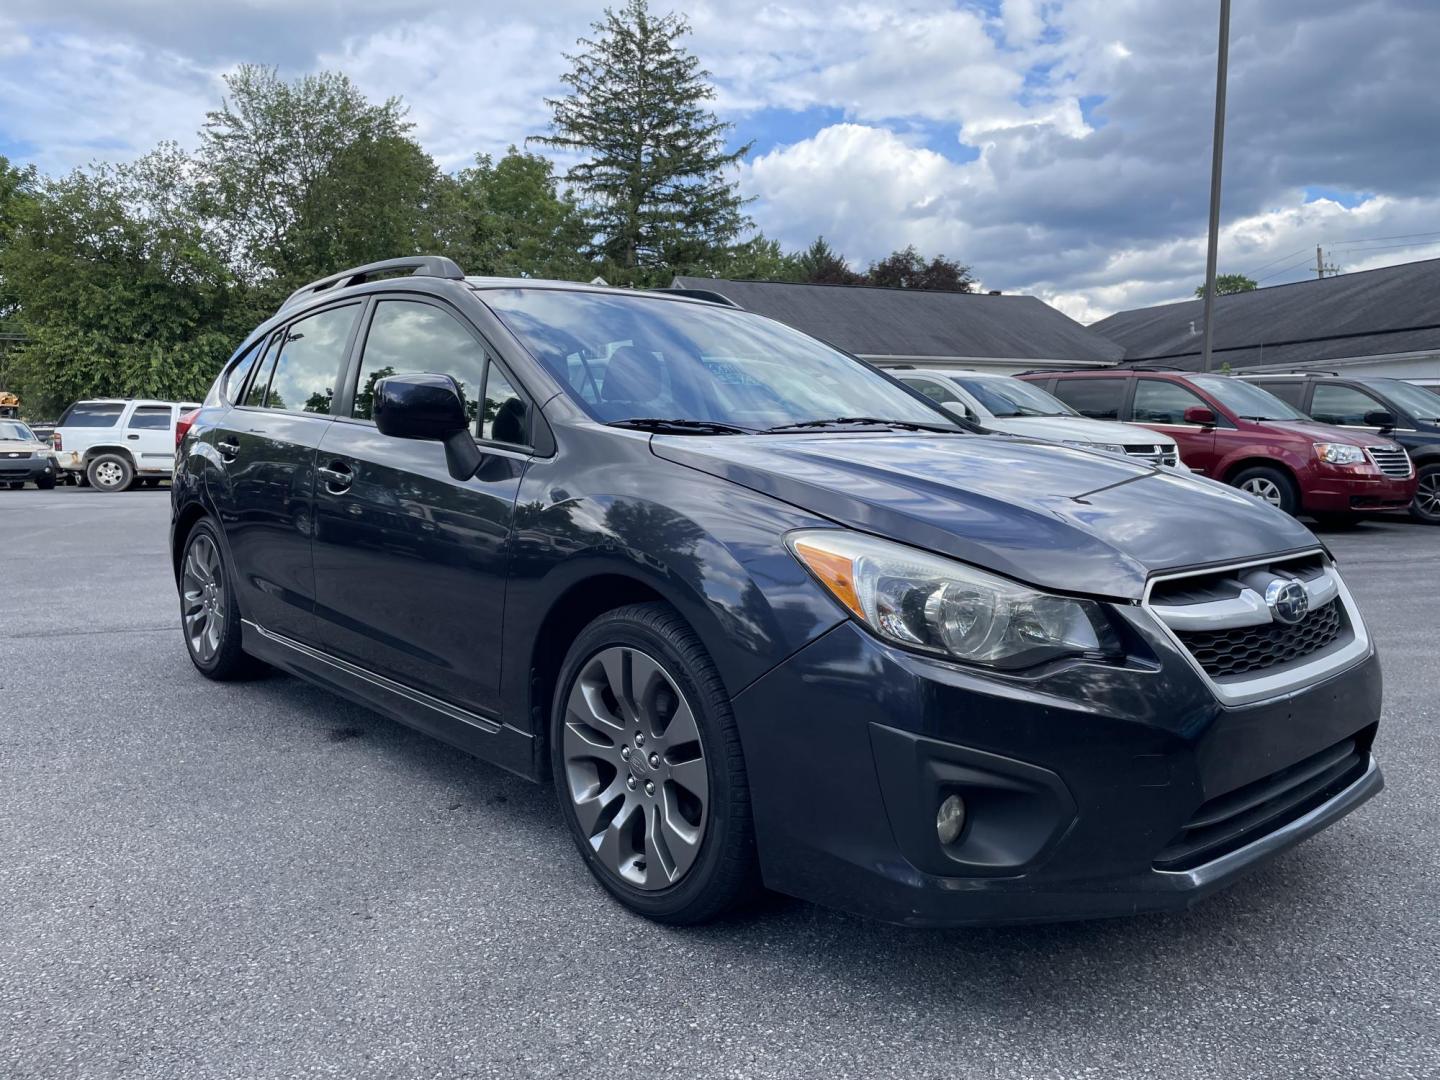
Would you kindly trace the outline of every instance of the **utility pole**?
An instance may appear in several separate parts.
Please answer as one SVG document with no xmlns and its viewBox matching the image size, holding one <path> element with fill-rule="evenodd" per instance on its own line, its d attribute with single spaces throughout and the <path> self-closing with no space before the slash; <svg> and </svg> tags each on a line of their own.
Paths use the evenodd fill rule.
<svg viewBox="0 0 1440 1080">
<path fill-rule="evenodd" d="M 1215 291 L 1226 95 L 1230 12 L 1230 0 L 1220 0 L 1214 130 L 1212 149 L 1212 169 L 1209 214 L 1206 281 L 1204 301 L 1202 371 L 1209 372 L 1211 368 L 1213 311 Z"/>
<path fill-rule="evenodd" d="M 1321 246 L 1317 244 L 1317 256 L 1316 267 L 1317 279 L 1323 278 L 1328 275 L 1333 276 L 1339 273 L 1339 267 L 1335 265 L 1325 263 Z"/>
</svg>

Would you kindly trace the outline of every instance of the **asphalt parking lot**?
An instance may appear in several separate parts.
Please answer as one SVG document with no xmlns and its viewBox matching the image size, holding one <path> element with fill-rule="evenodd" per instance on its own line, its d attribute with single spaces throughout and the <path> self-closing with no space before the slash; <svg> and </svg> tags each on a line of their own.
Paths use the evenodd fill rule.
<svg viewBox="0 0 1440 1080">
<path fill-rule="evenodd" d="M 1435 1077 L 1440 1074 L 1440 771 L 1436 633 L 1440 530 L 1383 521 L 1328 536 L 1385 656 L 1386 713 L 1378 746 L 1388 790 L 1350 818 L 1189 914 L 1019 929 L 941 932 L 898 930 L 778 898 L 743 920 L 686 932 L 655 927 L 609 903 L 576 859 L 548 789 L 528 784 L 286 676 L 221 687 L 201 680 L 185 658 L 165 551 L 168 492 L 109 494 L 74 488 L 0 493 L 0 1077 L 569 1077 L 889 1077 Z"/>
</svg>

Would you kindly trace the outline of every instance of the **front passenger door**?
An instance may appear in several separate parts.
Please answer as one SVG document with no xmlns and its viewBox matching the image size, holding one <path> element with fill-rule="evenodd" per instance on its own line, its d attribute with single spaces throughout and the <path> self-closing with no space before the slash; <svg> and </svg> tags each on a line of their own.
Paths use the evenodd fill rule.
<svg viewBox="0 0 1440 1080">
<path fill-rule="evenodd" d="M 346 662 L 486 717 L 497 713 L 503 607 L 513 506 L 527 461 L 531 408 L 473 330 L 443 304 L 415 299 L 383 298 L 376 303 L 365 333 L 348 415 L 332 424 L 318 450 L 321 473 L 315 496 L 316 615 L 322 648 Z M 460 383 L 484 458 L 476 477 L 458 482 L 449 473 L 442 443 L 381 436 L 371 417 L 375 383 L 388 375 L 417 372 L 449 374 Z"/>
</svg>

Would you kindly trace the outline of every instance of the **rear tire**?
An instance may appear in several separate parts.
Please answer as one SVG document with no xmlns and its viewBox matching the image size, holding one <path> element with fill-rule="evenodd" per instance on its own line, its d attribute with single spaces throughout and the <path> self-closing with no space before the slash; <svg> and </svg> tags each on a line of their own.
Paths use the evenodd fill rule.
<svg viewBox="0 0 1440 1080">
<path fill-rule="evenodd" d="M 552 769 L 563 815 L 586 866 L 605 889 L 630 910 L 661 923 L 690 926 L 720 917 L 759 890 L 748 782 L 730 701 L 718 672 L 695 633 L 673 608 L 661 602 L 620 607 L 593 620 L 570 647 L 558 679 L 550 726 Z"/>
<path fill-rule="evenodd" d="M 109 453 L 98 455 L 88 463 L 86 475 L 90 485 L 100 490 L 111 492 L 128 490 L 134 482 L 135 476 L 134 466 L 128 458 L 120 454 Z"/>
<path fill-rule="evenodd" d="M 1299 497 L 1294 482 L 1288 474 L 1280 469 L 1266 466 L 1256 466 L 1243 470 L 1230 480 L 1231 485 L 1293 516 L 1299 512 Z"/>
<path fill-rule="evenodd" d="M 187 537 L 179 569 L 182 632 L 191 661 L 202 676 L 215 681 L 232 681 L 252 676 L 264 666 L 241 649 L 240 611 L 218 532 L 207 519 L 196 523 Z"/>
<path fill-rule="evenodd" d="M 1417 521 L 1431 525 L 1440 525 L 1440 462 L 1432 462 L 1421 466 L 1418 471 L 1416 494 L 1410 508 L 1410 514 Z"/>
</svg>

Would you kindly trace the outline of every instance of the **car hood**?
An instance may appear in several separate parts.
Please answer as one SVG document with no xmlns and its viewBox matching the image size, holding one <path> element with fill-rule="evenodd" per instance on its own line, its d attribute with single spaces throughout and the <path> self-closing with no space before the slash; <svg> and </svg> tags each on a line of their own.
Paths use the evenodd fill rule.
<svg viewBox="0 0 1440 1080">
<path fill-rule="evenodd" d="M 1391 438 L 1370 432 L 1356 433 L 1345 428 L 1312 421 L 1280 421 L 1268 420 L 1263 422 L 1251 421 L 1251 423 L 1262 423 L 1267 427 L 1286 432 L 1317 442 L 1329 442 L 1366 447 L 1373 446 L 1384 446 L 1400 449 Z"/>
<path fill-rule="evenodd" d="M 1111 444 L 1174 445 L 1173 438 L 1131 425 L 1084 418 L 1063 416 L 1059 417 L 1024 417 L 988 418 L 981 422 L 983 426 L 993 430 L 1048 440 Z"/>
<path fill-rule="evenodd" d="M 866 434 L 831 435 L 724 437 L 654 436 L 650 444 L 656 455 L 762 492 L 842 524 L 956 558 L 1033 585 L 1059 591 L 1134 600 L 1142 597 L 1147 577 L 1156 571 L 1262 557 L 1317 546 L 1314 537 L 1293 518 L 1255 499 L 1217 483 L 1132 463 L 1113 455 L 1007 436 Z"/>
<path fill-rule="evenodd" d="M 47 452 L 51 450 L 49 446 L 41 442 L 29 440 L 20 440 L 0 439 L 0 453 L 15 452 L 28 452 L 32 453 Z"/>
</svg>

